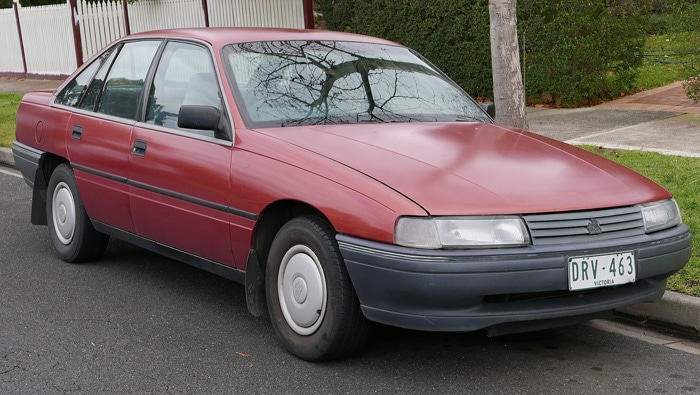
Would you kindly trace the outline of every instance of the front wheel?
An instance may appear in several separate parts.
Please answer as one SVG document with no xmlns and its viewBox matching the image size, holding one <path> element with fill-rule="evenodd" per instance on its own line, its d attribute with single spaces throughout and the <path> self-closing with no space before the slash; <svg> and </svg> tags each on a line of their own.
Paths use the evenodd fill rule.
<svg viewBox="0 0 700 395">
<path fill-rule="evenodd" d="M 273 241 L 267 263 L 266 280 L 267 304 L 274 329 L 286 349 L 299 358 L 310 361 L 317 361 L 333 359 L 348 355 L 360 348 L 364 343 L 369 330 L 369 323 L 363 315 L 335 239 L 333 230 L 328 223 L 317 217 L 307 216 L 292 219 L 282 227 Z"/>
<path fill-rule="evenodd" d="M 96 259 L 104 253 L 108 240 L 108 236 L 95 230 L 84 208 L 77 189 L 72 169 L 68 164 L 64 163 L 56 167 L 50 178 L 47 195 L 47 216 L 49 232 L 54 246 L 60 258 L 65 261 L 74 263 Z"/>
</svg>

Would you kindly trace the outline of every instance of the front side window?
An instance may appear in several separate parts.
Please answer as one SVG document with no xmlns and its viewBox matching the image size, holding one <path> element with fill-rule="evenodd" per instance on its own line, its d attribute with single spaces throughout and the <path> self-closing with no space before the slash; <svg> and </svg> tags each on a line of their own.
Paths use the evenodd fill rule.
<svg viewBox="0 0 700 395">
<path fill-rule="evenodd" d="M 131 119 L 135 119 L 142 88 L 151 63 L 161 41 L 137 41 L 125 43 L 116 58 L 104 83 L 104 89 L 99 100 L 97 111 L 104 114 Z"/>
<path fill-rule="evenodd" d="M 179 110 L 182 105 L 197 105 L 214 107 L 218 109 L 222 106 L 218 81 L 213 66 L 210 53 L 206 48 L 193 44 L 178 42 L 169 42 L 166 46 L 156 72 L 149 96 L 145 122 L 169 128 L 182 129 L 177 126 Z M 214 133 L 212 132 L 187 130 L 198 133 Z"/>
<path fill-rule="evenodd" d="M 426 61 L 407 48 L 366 43 L 342 42 L 284 41 L 231 44 L 224 49 L 224 57 L 232 87 L 243 107 L 243 113 L 251 127 L 270 127 L 321 124 L 374 122 L 449 121 L 471 120 L 488 121 L 487 117 L 477 104 L 456 85 Z"/>
</svg>

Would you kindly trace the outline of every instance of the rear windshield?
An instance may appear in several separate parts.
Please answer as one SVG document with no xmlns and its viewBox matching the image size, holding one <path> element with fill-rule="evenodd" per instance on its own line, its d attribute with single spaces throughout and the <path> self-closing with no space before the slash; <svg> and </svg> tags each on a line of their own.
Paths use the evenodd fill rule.
<svg viewBox="0 0 700 395">
<path fill-rule="evenodd" d="M 223 52 L 230 84 L 237 97 L 239 108 L 249 127 L 256 128 L 288 126 L 374 122 L 395 122 L 490 121 L 481 109 L 464 91 L 428 62 L 412 51 L 404 47 L 352 42 L 294 41 L 231 44 Z"/>
</svg>

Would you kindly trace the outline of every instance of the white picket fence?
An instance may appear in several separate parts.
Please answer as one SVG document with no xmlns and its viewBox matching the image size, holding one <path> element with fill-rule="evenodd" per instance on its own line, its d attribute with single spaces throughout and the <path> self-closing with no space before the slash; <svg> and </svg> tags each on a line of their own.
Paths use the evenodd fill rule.
<svg viewBox="0 0 700 395">
<path fill-rule="evenodd" d="M 210 25 L 220 27 L 229 26 L 240 27 L 244 26 L 249 27 L 269 27 L 304 28 L 304 18 L 303 1 L 287 0 L 218 0 L 209 2 Z"/>
<path fill-rule="evenodd" d="M 73 49 L 74 45 L 70 15 L 70 9 L 67 4 L 25 8 L 21 14 L 22 33 L 28 70 L 35 70 L 50 73 L 69 73 L 76 68 L 76 63 Z"/>
<path fill-rule="evenodd" d="M 129 5 L 129 13 L 132 33 L 144 31 L 180 27 L 186 28 L 191 27 L 204 27 L 204 16 L 200 0 L 141 0 Z"/>
<path fill-rule="evenodd" d="M 42 74 L 66 74 L 71 72 L 76 66 L 69 8 L 67 4 L 45 6 L 19 9 L 21 23 L 22 39 L 25 50 L 26 69 Z M 0 13 L 0 71 L 19 73 L 24 71 L 19 32 L 16 21 L 14 9 L 2 9 Z"/>
<path fill-rule="evenodd" d="M 83 60 L 87 59 L 93 54 L 97 52 L 111 42 L 126 35 L 123 9 L 121 3 L 115 2 L 104 2 L 88 3 L 80 0 L 77 4 L 77 10 L 80 17 L 80 31 L 82 46 Z"/>
<path fill-rule="evenodd" d="M 0 70 L 3 71 L 16 73 L 23 72 L 24 68 L 21 54 L 21 50 L 19 36 L 14 11 L 13 9 L 0 9 Z"/>
<path fill-rule="evenodd" d="M 0 74 L 21 74 L 43 76 L 70 74 L 77 66 L 76 54 L 71 19 L 71 8 L 68 0 L 65 4 L 36 7 L 18 7 L 18 19 L 13 9 L 0 9 Z M 209 25 L 213 27 L 235 26 L 305 28 L 304 0 L 206 0 L 209 13 Z M 117 0 L 92 2 L 78 0 L 75 17 L 79 27 L 83 62 L 109 43 L 127 34 L 126 21 L 122 2 Z M 131 33 L 160 29 L 190 27 L 204 27 L 206 19 L 201 0 L 142 0 L 127 5 L 128 20 Z M 26 66 L 25 71 L 17 24 L 17 18 L 21 27 Z"/>
</svg>

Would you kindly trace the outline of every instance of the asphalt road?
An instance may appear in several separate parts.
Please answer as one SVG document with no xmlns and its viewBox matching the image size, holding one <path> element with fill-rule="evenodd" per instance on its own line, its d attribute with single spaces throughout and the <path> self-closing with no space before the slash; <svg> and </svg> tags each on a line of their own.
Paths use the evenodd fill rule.
<svg viewBox="0 0 700 395">
<path fill-rule="evenodd" d="M 101 261 L 79 265 L 63 263 L 54 256 L 46 227 L 29 225 L 30 190 L 21 179 L 0 170 L 0 394 L 126 393 L 155 394 L 274 393 L 346 393 L 575 394 L 700 393 L 700 356 L 585 325 L 490 339 L 481 334 L 436 334 L 377 327 L 364 353 L 350 359 L 315 365 L 295 359 L 281 348 L 266 317 L 254 318 L 246 312 L 243 286 L 114 240 Z"/>
</svg>

